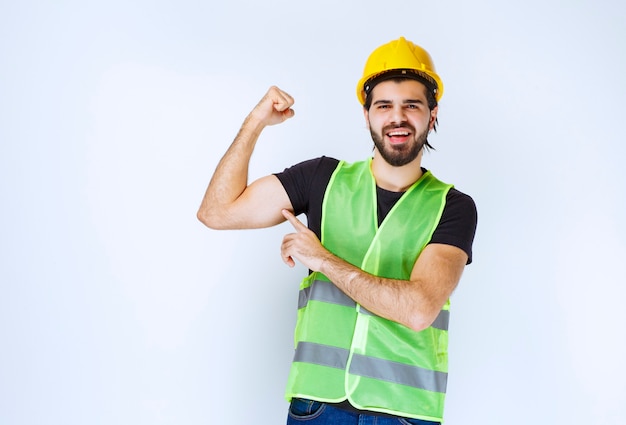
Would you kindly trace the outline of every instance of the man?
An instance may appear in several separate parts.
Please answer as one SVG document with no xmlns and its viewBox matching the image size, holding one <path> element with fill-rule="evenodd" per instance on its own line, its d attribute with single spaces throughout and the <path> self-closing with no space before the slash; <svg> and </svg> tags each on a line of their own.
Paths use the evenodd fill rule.
<svg viewBox="0 0 626 425">
<path fill-rule="evenodd" d="M 262 129 L 294 117 L 292 96 L 273 86 L 246 118 L 235 140 L 217 166 L 197 215 L 211 229 L 265 228 L 288 220 L 296 231 L 285 236 L 280 250 L 284 262 L 291 266 L 298 260 L 312 271 L 301 283 L 295 339 L 296 348 L 286 392 L 290 405 L 288 424 L 384 423 L 434 424 L 442 421 L 447 375 L 447 333 L 450 295 L 458 284 L 465 265 L 471 263 L 471 249 L 476 226 L 476 211 L 473 199 L 439 180 L 421 166 L 424 146 L 430 147 L 426 136 L 435 128 L 443 85 L 426 50 L 401 37 L 376 49 L 368 59 L 356 92 L 374 143 L 373 157 L 350 165 L 327 156 L 307 161 L 247 184 L 248 163 Z M 308 228 L 295 217 L 303 212 L 308 216 Z"/>
</svg>

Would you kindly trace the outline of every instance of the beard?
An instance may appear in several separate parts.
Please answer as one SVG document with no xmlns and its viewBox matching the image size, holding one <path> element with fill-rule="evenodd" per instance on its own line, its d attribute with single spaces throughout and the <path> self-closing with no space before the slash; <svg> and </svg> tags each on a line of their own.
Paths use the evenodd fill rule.
<svg viewBox="0 0 626 425">
<path fill-rule="evenodd" d="M 406 122 L 401 125 L 393 125 L 385 126 L 379 134 L 370 128 L 371 136 L 375 146 L 384 160 L 389 164 L 393 166 L 398 167 L 405 165 L 413 161 L 419 154 L 423 147 L 427 142 L 427 138 L 429 130 L 427 127 L 422 134 L 416 134 L 415 128 Z M 409 128 L 414 136 L 413 140 L 406 144 L 398 145 L 389 144 L 387 147 L 384 142 L 384 134 L 398 127 Z"/>
</svg>

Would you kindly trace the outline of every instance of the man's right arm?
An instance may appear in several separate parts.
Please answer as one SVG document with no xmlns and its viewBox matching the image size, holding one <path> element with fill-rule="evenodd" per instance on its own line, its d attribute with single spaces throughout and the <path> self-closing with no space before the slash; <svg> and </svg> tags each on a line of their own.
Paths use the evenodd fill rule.
<svg viewBox="0 0 626 425">
<path fill-rule="evenodd" d="M 284 221 L 282 209 L 293 210 L 287 194 L 277 177 L 273 175 L 265 176 L 248 185 L 248 169 L 251 156 L 259 136 L 266 126 L 281 123 L 295 114 L 291 107 L 294 102 L 292 97 L 276 87 L 271 87 L 245 120 L 235 139 L 218 164 L 206 191 L 197 215 L 198 219 L 212 229 L 236 229 L 268 227 Z"/>
</svg>

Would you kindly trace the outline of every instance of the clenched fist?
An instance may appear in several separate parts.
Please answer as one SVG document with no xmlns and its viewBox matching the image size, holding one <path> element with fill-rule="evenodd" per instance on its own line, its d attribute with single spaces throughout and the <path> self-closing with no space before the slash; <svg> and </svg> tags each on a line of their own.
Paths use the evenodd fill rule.
<svg viewBox="0 0 626 425">
<path fill-rule="evenodd" d="M 294 116 L 295 113 L 292 107 L 294 103 L 294 99 L 287 93 L 275 86 L 272 86 L 252 111 L 250 115 L 265 126 L 279 124 Z"/>
</svg>

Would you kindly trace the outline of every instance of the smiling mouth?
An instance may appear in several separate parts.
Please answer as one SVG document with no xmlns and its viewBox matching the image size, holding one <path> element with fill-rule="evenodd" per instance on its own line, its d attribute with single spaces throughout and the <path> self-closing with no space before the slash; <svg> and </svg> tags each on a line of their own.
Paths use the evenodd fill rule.
<svg viewBox="0 0 626 425">
<path fill-rule="evenodd" d="M 387 136 L 390 137 L 406 137 L 410 134 L 409 133 L 408 131 L 396 130 L 395 131 L 391 131 L 387 133 Z"/>
<path fill-rule="evenodd" d="M 406 130 L 402 129 L 395 129 L 386 133 L 387 138 L 389 139 L 390 143 L 395 144 L 400 144 L 405 143 L 410 135 L 410 132 Z"/>
</svg>

